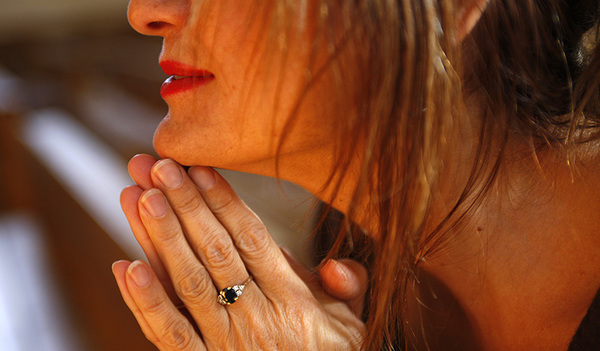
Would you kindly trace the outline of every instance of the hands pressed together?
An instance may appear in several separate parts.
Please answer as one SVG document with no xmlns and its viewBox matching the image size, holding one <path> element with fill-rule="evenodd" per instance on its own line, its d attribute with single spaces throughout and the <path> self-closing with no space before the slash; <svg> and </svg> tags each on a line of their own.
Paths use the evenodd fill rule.
<svg viewBox="0 0 600 351">
<path fill-rule="evenodd" d="M 157 161 L 149 155 L 139 155 L 130 160 L 129 171 L 137 185 L 128 187 L 121 193 L 121 204 L 135 236 L 147 255 L 149 263 L 120 261 L 113 264 L 113 272 L 124 300 L 135 316 L 145 336 L 161 350 L 278 350 L 355 349 L 359 347 L 364 326 L 360 318 L 367 278 L 366 270 L 357 263 L 349 260 L 329 261 L 322 267 L 318 277 L 302 266 L 289 254 L 278 247 L 259 218 L 243 203 L 223 178 L 209 167 L 192 166 L 187 173 L 181 166 L 169 159 Z M 221 289 L 244 283 L 251 276 L 235 304 L 221 305 L 217 298 Z"/>
</svg>

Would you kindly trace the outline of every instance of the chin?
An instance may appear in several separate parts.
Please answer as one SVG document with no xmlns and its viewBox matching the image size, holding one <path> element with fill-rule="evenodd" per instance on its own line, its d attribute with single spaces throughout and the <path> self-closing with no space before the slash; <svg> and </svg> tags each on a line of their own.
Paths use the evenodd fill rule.
<svg viewBox="0 0 600 351">
<path fill-rule="evenodd" d="M 244 145 L 234 142 L 237 138 L 231 137 L 224 137 L 214 138 L 213 134 L 225 135 L 216 131 L 203 135 L 198 130 L 194 130 L 176 122 L 167 115 L 159 125 L 154 134 L 153 145 L 156 152 L 161 158 L 170 158 L 182 165 L 187 166 L 199 165 L 265 175 L 272 175 L 271 168 L 274 168 L 274 155 L 269 155 L 264 149 L 264 145 Z"/>
<path fill-rule="evenodd" d="M 166 130 L 159 128 L 154 135 L 153 144 L 154 149 L 161 158 L 169 158 L 184 166 L 190 166 L 199 165 L 230 169 L 229 165 L 223 162 L 224 157 L 219 157 L 214 153 L 218 148 L 213 146 L 209 151 L 204 146 L 206 145 L 196 145 L 197 138 L 192 138 L 176 133 L 166 133 Z"/>
<path fill-rule="evenodd" d="M 212 140 L 207 140 L 207 136 L 201 135 L 202 130 L 192 124 L 183 122 L 173 117 L 170 112 L 159 124 L 154 134 L 153 141 L 153 147 L 157 154 L 162 158 L 170 158 L 182 165 L 187 166 L 199 165 L 223 168 L 220 161 L 226 158 L 219 157 L 218 153 L 222 146 Z"/>
<path fill-rule="evenodd" d="M 199 165 L 223 168 L 221 167 L 205 157 L 199 157 L 200 152 L 191 152 L 193 149 L 177 143 L 174 139 L 173 143 L 160 141 L 157 142 L 155 138 L 154 149 L 160 158 L 169 158 L 184 166 L 190 166 Z"/>
<path fill-rule="evenodd" d="M 168 133 L 162 125 L 161 123 L 154 134 L 153 143 L 154 150 L 158 154 L 160 158 L 168 158 L 172 159 L 178 163 L 185 166 L 197 165 L 198 163 L 190 157 L 191 155 L 190 148 L 182 144 L 182 138 L 176 133 Z"/>
</svg>

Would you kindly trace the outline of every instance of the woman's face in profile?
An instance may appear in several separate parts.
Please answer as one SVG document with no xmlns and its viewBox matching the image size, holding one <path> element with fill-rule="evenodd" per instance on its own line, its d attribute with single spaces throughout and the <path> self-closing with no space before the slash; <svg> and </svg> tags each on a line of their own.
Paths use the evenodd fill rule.
<svg viewBox="0 0 600 351">
<path fill-rule="evenodd" d="M 165 37 L 159 61 L 166 74 L 170 76 L 161 89 L 161 94 L 169 107 L 169 112 L 160 124 L 154 138 L 155 149 L 163 157 L 170 157 L 183 164 L 200 164 L 266 174 L 270 174 L 280 137 L 284 132 L 286 122 L 294 110 L 307 83 L 307 70 L 318 68 L 326 59 L 319 54 L 311 59 L 316 26 L 309 16 L 302 31 L 290 31 L 286 39 L 283 32 L 274 32 L 270 24 L 274 8 L 273 1 L 257 0 L 249 1 L 229 0 L 131 0 L 128 15 L 132 27 L 143 34 Z M 333 88 L 332 78 L 325 73 L 304 97 L 295 115 L 293 129 L 286 136 L 281 156 L 283 160 L 302 159 L 331 148 L 334 115 L 338 115 L 332 99 L 327 97 Z"/>
</svg>

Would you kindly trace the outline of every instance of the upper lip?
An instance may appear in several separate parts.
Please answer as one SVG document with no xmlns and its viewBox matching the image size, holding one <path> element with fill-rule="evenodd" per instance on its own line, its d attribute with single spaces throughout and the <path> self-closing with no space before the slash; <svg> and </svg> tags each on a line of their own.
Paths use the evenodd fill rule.
<svg viewBox="0 0 600 351">
<path fill-rule="evenodd" d="M 159 63 L 163 71 L 168 75 L 173 75 L 183 77 L 202 77 L 213 76 L 213 74 L 207 70 L 195 68 L 195 67 L 182 63 L 174 61 L 168 60 L 164 60 Z"/>
</svg>

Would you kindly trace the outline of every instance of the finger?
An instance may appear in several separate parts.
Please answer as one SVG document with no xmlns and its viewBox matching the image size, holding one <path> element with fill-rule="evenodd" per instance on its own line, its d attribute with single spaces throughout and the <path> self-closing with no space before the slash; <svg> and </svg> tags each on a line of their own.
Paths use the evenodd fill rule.
<svg viewBox="0 0 600 351">
<path fill-rule="evenodd" d="M 165 292 L 148 265 L 141 261 L 136 261 L 128 267 L 126 275 L 126 284 L 133 301 L 141 313 L 145 321 L 152 331 L 150 335 L 146 335 L 158 347 L 162 350 L 207 350 L 203 342 L 190 323 L 177 309 L 171 302 Z"/>
<path fill-rule="evenodd" d="M 319 276 L 324 289 L 331 295 L 339 299 L 346 301 L 349 306 L 357 316 L 361 317 L 363 309 L 365 297 L 368 285 L 368 276 L 366 268 L 358 262 L 347 259 L 339 260 L 328 260 L 321 268 L 319 272 Z"/>
<path fill-rule="evenodd" d="M 150 175 L 150 171 L 152 167 L 157 161 L 154 157 L 146 154 L 139 154 L 132 157 L 128 164 L 128 170 L 131 177 L 138 186 L 145 190 L 149 189 L 153 187 L 152 181 Z"/>
<path fill-rule="evenodd" d="M 243 282 L 249 275 L 234 245 L 228 232 L 214 216 L 203 200 L 195 185 L 187 175 L 183 168 L 170 159 L 165 159 L 156 163 L 152 170 L 152 176 L 155 186 L 163 191 L 176 214 L 190 244 L 208 271 L 215 285 L 220 289 Z"/>
<path fill-rule="evenodd" d="M 120 201 L 122 209 L 128 221 L 136 239 L 144 251 L 149 262 L 169 296 L 175 305 L 183 304 L 175 292 L 169 276 L 140 218 L 138 208 L 138 202 L 143 190 L 138 186 L 131 186 L 124 189 L 121 193 Z"/>
<path fill-rule="evenodd" d="M 137 203 L 142 191 L 153 187 L 150 175 L 151 166 L 158 161 L 152 156 L 145 154 L 137 154 L 128 162 L 128 168 L 131 178 L 139 185 L 126 188 L 121 192 L 121 205 L 133 231 L 134 235 L 144 251 L 149 262 L 175 305 L 181 305 L 182 303 L 175 292 L 170 279 L 148 235 L 139 218 L 138 207 Z"/>
<path fill-rule="evenodd" d="M 278 246 L 272 239 L 265 226 L 260 220 L 243 202 L 224 179 L 216 172 L 210 168 L 197 166 L 190 168 L 189 173 L 211 211 L 230 234 L 247 268 L 251 272 L 264 294 L 273 299 L 281 297 L 281 290 L 295 289 L 297 294 L 301 292 L 303 287 L 308 294 L 308 289 L 300 279 L 294 280 L 289 278 L 295 276 L 293 271 L 282 254 Z"/>
<path fill-rule="evenodd" d="M 133 314 L 137 321 L 142 331 L 151 342 L 158 341 L 152 329 L 147 322 L 144 316 L 139 309 L 128 290 L 126 280 L 126 272 L 131 263 L 127 261 L 118 261 L 112 264 L 112 271 L 121 294 L 127 306 Z"/>
<path fill-rule="evenodd" d="M 217 332 L 221 329 L 227 328 L 229 323 L 229 317 L 226 310 L 217 301 L 217 291 L 206 269 L 199 261 L 186 239 L 183 232 L 179 221 L 160 189 L 151 189 L 144 192 L 140 199 L 139 206 L 140 217 L 155 247 L 160 258 L 171 277 L 176 293 L 193 316 L 203 334 Z"/>
</svg>

